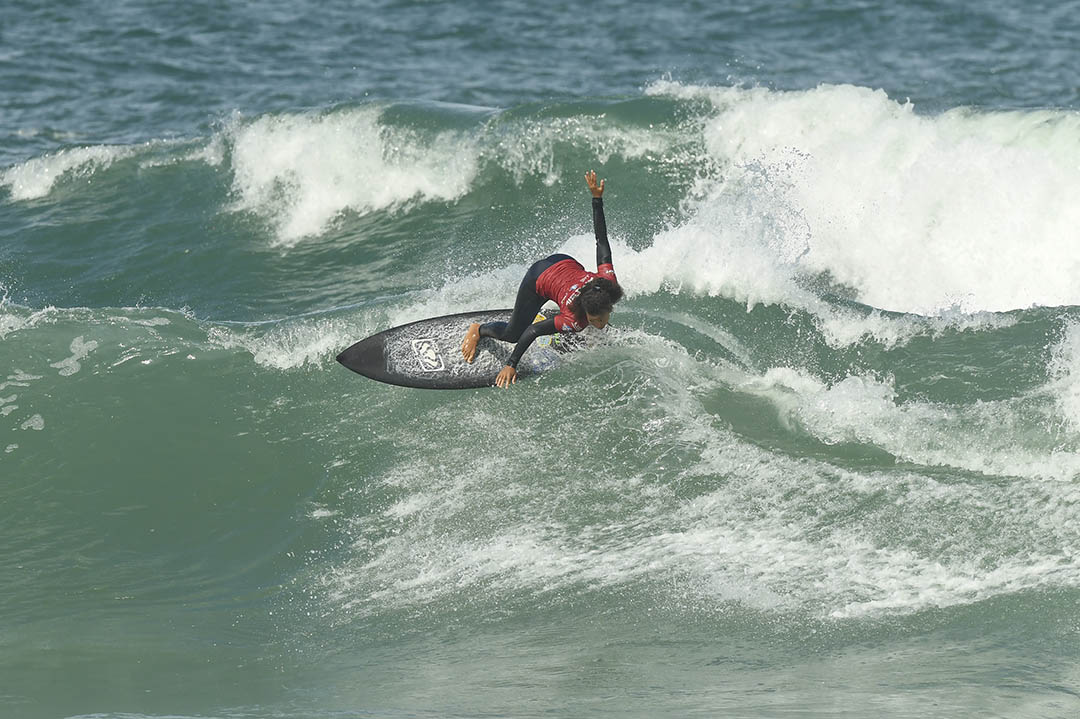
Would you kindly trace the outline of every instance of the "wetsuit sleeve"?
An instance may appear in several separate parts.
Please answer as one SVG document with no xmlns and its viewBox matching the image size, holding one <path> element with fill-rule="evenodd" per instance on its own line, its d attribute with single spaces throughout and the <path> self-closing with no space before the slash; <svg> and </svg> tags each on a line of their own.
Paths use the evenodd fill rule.
<svg viewBox="0 0 1080 719">
<path fill-rule="evenodd" d="M 540 336 L 556 334 L 555 319 L 550 318 L 543 321 L 530 325 L 522 334 L 506 364 L 516 369 L 519 361 L 524 353 L 532 343 L 536 337 Z"/>
<path fill-rule="evenodd" d="M 597 248 L 597 268 L 605 264 L 612 265 L 611 251 L 609 243 L 603 206 L 603 201 L 601 197 L 593 197 L 592 202 L 594 233 L 596 238 Z"/>
</svg>

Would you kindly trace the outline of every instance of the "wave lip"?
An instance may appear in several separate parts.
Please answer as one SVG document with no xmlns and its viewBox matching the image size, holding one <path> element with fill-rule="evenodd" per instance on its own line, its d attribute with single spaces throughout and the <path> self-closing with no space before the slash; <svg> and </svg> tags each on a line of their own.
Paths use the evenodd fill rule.
<svg viewBox="0 0 1080 719">
<path fill-rule="evenodd" d="M 292 246 L 304 237 L 321 234 L 339 214 L 348 210 L 363 214 L 398 206 L 415 197 L 446 201 L 458 199 L 467 192 L 477 171 L 478 154 L 471 141 L 457 132 L 441 132 L 427 139 L 410 130 L 381 125 L 376 107 L 334 111 L 323 115 L 293 114 L 266 116 L 232 129 L 233 191 L 238 197 L 233 209 L 252 212 L 268 219 L 274 227 L 278 245 Z"/>
<path fill-rule="evenodd" d="M 65 149 L 29 160 L 6 170 L 0 175 L 0 185 L 8 187 L 13 200 L 20 201 L 38 199 L 48 196 L 57 181 L 66 175 L 86 176 L 107 168 L 115 161 L 131 156 L 139 150 L 135 147 L 113 146 L 91 146 Z"/>
</svg>

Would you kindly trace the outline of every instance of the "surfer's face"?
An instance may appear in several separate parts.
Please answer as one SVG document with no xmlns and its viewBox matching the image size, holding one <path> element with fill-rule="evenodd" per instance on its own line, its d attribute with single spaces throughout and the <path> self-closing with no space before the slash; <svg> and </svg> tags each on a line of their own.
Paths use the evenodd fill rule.
<svg viewBox="0 0 1080 719">
<path fill-rule="evenodd" d="M 587 318 L 590 325 L 598 329 L 603 329 L 608 325 L 610 317 L 610 313 L 605 313 L 601 315 L 595 315 L 587 314 Z"/>
</svg>

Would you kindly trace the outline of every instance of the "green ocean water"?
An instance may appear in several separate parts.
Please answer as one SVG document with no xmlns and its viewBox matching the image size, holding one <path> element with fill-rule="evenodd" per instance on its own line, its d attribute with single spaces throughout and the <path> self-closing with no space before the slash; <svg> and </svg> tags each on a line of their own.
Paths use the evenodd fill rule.
<svg viewBox="0 0 1080 719">
<path fill-rule="evenodd" d="M 234 8 L 83 3 L 49 8 L 16 4 L 3 28 L 0 227 L 0 717 L 810 717 L 1074 717 L 1080 707 L 1080 294 L 1076 287 L 1080 124 L 1067 71 L 1077 31 L 1066 6 L 1023 17 L 993 2 L 977 13 L 935 3 L 653 8 L 629 2 L 598 8 L 396 2 L 299 6 L 262 2 Z M 553 370 L 507 390 L 417 391 L 370 382 L 336 364 L 336 353 L 370 333 L 426 317 L 510 304 L 527 265 L 554 251 L 592 259 L 591 217 L 584 170 L 606 177 L 605 205 L 617 272 L 627 292 L 606 332 L 587 330 L 588 345 Z M 909 48 L 886 42 L 903 29 Z M 577 59 L 598 46 L 604 60 Z"/>
</svg>

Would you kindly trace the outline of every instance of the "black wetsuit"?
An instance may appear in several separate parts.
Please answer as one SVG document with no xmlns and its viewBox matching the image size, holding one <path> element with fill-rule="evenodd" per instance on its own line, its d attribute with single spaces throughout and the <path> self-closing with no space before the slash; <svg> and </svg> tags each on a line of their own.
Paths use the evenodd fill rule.
<svg viewBox="0 0 1080 719">
<path fill-rule="evenodd" d="M 555 316 L 536 323 L 532 322 L 543 305 L 550 300 L 558 302 L 559 298 L 542 295 L 537 288 L 537 281 L 543 273 L 558 263 L 568 260 L 575 262 L 574 258 L 564 254 L 555 254 L 536 262 L 530 267 L 520 285 L 510 322 L 495 322 L 482 325 L 479 330 L 480 337 L 490 337 L 508 342 L 517 342 L 516 346 L 506 365 L 515 368 L 526 350 L 538 336 L 557 334 L 558 329 Z M 602 198 L 594 197 L 592 201 L 594 233 L 596 238 L 596 255 L 598 269 L 605 265 L 612 266 L 611 253 L 606 227 Z"/>
</svg>

